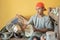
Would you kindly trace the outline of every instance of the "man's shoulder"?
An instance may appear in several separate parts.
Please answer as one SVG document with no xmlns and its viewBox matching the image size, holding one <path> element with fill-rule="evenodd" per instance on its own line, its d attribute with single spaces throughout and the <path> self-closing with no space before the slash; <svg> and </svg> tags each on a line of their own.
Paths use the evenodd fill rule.
<svg viewBox="0 0 60 40">
<path fill-rule="evenodd" d="M 30 17 L 33 18 L 37 17 L 37 14 L 35 14 Z"/>
<path fill-rule="evenodd" d="M 48 15 L 44 15 L 44 17 L 49 18 L 49 16 Z"/>
<path fill-rule="evenodd" d="M 51 18 L 47 15 L 46 15 L 43 17 L 47 20 Z"/>
</svg>

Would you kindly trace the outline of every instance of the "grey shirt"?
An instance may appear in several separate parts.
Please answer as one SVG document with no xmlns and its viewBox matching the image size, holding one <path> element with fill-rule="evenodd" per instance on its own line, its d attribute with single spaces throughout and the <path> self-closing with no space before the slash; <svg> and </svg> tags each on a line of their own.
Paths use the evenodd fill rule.
<svg viewBox="0 0 60 40">
<path fill-rule="evenodd" d="M 33 15 L 30 19 L 27 24 L 32 24 L 35 28 L 40 29 L 44 28 L 51 29 L 52 29 L 51 21 L 50 20 L 49 16 L 45 16 L 45 15 L 41 18 L 40 19 L 36 13 L 35 15 Z"/>
<path fill-rule="evenodd" d="M 30 19 L 27 24 L 32 24 L 36 29 L 43 29 L 43 28 L 52 29 L 52 25 L 51 25 L 51 22 L 49 16 L 46 16 L 45 15 L 41 18 L 38 17 L 38 14 L 33 15 Z M 40 36 L 43 33 L 40 33 L 40 32 L 34 32 L 32 35 L 36 35 L 37 34 L 37 36 Z M 40 35 L 39 34 L 40 34 Z"/>
</svg>

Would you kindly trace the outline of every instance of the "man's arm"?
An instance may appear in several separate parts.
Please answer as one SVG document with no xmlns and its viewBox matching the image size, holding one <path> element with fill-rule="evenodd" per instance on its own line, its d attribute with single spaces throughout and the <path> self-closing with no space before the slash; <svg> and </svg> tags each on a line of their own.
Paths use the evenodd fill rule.
<svg viewBox="0 0 60 40">
<path fill-rule="evenodd" d="M 27 25 L 32 24 L 33 26 L 33 16 L 32 16 L 29 21 L 25 24 L 23 25 L 22 29 L 25 30 Z"/>
<path fill-rule="evenodd" d="M 41 29 L 37 29 L 34 27 L 33 26 L 34 31 L 46 33 L 45 32 L 49 31 L 45 28 Z"/>
<path fill-rule="evenodd" d="M 53 31 L 53 29 L 46 29 L 48 28 L 38 29 L 34 28 L 34 31 L 36 31 L 44 33 L 48 31 Z"/>
<path fill-rule="evenodd" d="M 44 33 L 47 32 L 47 29 L 45 28 L 43 29 L 38 29 L 36 30 Z"/>
<path fill-rule="evenodd" d="M 47 17 L 45 21 L 45 28 L 40 29 L 36 29 L 34 26 L 34 30 L 37 31 L 42 32 L 53 31 L 52 25 L 49 17 Z"/>
<path fill-rule="evenodd" d="M 52 23 L 49 17 L 50 16 L 48 16 L 45 21 L 45 27 L 46 27 L 48 31 L 53 31 Z"/>
</svg>

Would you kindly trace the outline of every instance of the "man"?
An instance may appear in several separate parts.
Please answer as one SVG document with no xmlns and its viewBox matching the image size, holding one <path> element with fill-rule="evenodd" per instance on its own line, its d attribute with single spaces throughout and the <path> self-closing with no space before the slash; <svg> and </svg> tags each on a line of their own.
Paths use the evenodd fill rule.
<svg viewBox="0 0 60 40">
<path fill-rule="evenodd" d="M 34 32 L 30 38 L 28 39 L 31 40 L 32 40 L 33 36 L 42 37 L 40 36 L 46 33 L 46 32 L 52 30 L 53 29 L 51 23 L 50 18 L 49 20 L 49 16 L 45 16 L 44 13 L 45 9 L 46 10 L 44 6 L 44 3 L 40 2 L 38 2 L 36 6 L 36 9 L 37 13 L 31 17 L 27 24 L 28 25 L 29 24 L 33 25 Z"/>
</svg>

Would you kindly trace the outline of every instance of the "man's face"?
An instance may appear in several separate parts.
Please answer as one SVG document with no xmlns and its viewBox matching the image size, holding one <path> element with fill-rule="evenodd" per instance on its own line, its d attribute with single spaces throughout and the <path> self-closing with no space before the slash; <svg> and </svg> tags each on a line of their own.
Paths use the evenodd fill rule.
<svg viewBox="0 0 60 40">
<path fill-rule="evenodd" d="M 36 10 L 38 14 L 43 14 L 43 10 L 44 12 L 43 8 L 37 7 L 36 6 Z"/>
</svg>

